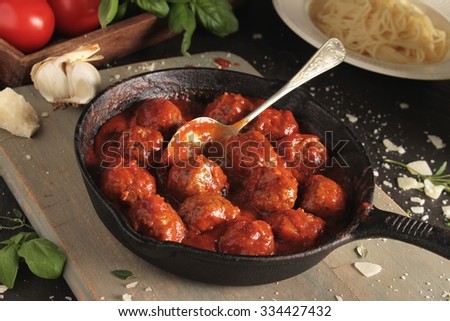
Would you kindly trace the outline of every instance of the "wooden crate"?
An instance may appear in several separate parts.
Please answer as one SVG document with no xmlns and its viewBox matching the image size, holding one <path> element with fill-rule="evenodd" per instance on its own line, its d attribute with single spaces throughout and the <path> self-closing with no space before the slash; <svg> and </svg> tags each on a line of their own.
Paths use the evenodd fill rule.
<svg viewBox="0 0 450 321">
<path fill-rule="evenodd" d="M 103 55 L 104 59 L 100 61 L 93 62 L 94 65 L 102 65 L 172 37 L 176 34 L 168 30 L 166 21 L 158 19 L 153 15 L 147 13 L 143 13 L 114 24 L 102 29 L 98 29 L 94 31 L 81 36 L 65 40 L 59 40 L 53 41 L 41 50 L 30 54 L 26 55 L 13 47 L 2 39 L 0 39 L 0 83 L 6 86 L 14 87 L 30 83 L 30 72 L 33 65 L 37 62 L 51 56 L 57 56 L 77 48 L 81 45 L 98 43 L 101 49 L 99 53 Z"/>
</svg>

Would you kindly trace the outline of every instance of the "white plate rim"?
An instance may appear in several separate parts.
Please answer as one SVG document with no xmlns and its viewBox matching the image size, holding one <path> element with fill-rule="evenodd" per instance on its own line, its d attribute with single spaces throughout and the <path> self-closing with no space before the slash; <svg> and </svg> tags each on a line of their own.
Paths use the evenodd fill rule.
<svg viewBox="0 0 450 321">
<path fill-rule="evenodd" d="M 421 80 L 445 80 L 450 79 L 450 58 L 437 63 L 422 65 L 403 65 L 390 63 L 366 57 L 356 53 L 348 51 L 345 61 L 350 64 L 363 69 L 382 74 L 401 78 Z M 314 0 L 272 0 L 276 12 L 288 27 L 305 41 L 317 48 L 321 46 L 328 38 L 314 25 L 309 16 L 308 11 L 309 3 Z M 450 2 L 447 0 L 413 0 L 412 3 L 421 3 L 439 12 L 443 9 L 450 11 Z"/>
</svg>

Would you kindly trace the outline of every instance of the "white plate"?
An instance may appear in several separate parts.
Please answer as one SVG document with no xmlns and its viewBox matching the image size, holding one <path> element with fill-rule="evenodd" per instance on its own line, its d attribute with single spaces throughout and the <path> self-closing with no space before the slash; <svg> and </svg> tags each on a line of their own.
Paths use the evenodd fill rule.
<svg viewBox="0 0 450 321">
<path fill-rule="evenodd" d="M 353 65 L 364 69 L 383 74 L 402 78 L 428 80 L 437 80 L 450 79 L 450 58 L 438 63 L 418 65 L 408 65 L 396 64 L 374 59 L 349 51 L 348 52 L 345 61 Z M 310 44 L 318 48 L 328 39 L 312 22 L 308 13 L 309 6 L 312 0 L 273 0 L 273 4 L 278 14 L 290 29 Z M 436 27 L 445 30 L 450 33 L 450 0 L 411 0 L 411 2 L 419 6 L 433 21 Z"/>
</svg>

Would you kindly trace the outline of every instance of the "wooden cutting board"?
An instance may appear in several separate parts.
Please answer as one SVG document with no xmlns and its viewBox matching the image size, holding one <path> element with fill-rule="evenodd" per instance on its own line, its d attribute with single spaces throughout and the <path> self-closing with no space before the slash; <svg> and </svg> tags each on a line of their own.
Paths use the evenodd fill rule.
<svg viewBox="0 0 450 321">
<path fill-rule="evenodd" d="M 45 111 L 49 117 L 40 117 L 41 129 L 30 139 L 17 138 L 0 129 L 0 159 L 1 173 L 23 210 L 38 233 L 59 245 L 68 255 L 64 276 L 78 300 L 121 300 L 124 293 L 132 294 L 134 300 L 335 300 L 339 297 L 345 300 L 444 300 L 444 291 L 450 292 L 450 262 L 432 253 L 408 244 L 392 240 L 373 239 L 353 242 L 337 249 L 315 267 L 291 279 L 265 285 L 241 287 L 210 285 L 184 279 L 165 272 L 142 260 L 119 243 L 102 224 L 91 205 L 76 163 L 73 144 L 74 128 L 82 110 L 70 108 L 54 111 L 32 86 L 13 88 L 25 97 L 35 108 L 40 116 Z M 217 57 L 231 61 L 230 69 L 256 74 L 256 70 L 240 57 L 224 52 L 209 52 L 188 57 L 179 57 L 124 66 L 102 70 L 103 88 L 126 77 L 153 70 L 187 66 L 196 66 L 218 68 L 214 61 Z M 366 261 L 382 265 L 383 271 L 370 278 L 363 277 L 352 265 L 357 261 Z M 376 205 L 385 209 L 406 214 L 377 186 Z M 128 269 L 137 276 L 131 281 L 122 281 L 114 277 L 110 272 L 117 269 Z M 368 250 L 368 257 L 359 258 L 354 249 L 362 243 Z M 138 282 L 134 289 L 125 286 L 132 281 Z"/>
</svg>

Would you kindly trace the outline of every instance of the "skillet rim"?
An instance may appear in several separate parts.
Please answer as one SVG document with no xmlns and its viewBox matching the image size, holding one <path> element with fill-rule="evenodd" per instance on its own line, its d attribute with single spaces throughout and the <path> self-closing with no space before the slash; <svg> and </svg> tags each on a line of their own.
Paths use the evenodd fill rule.
<svg viewBox="0 0 450 321">
<path fill-rule="evenodd" d="M 362 220 L 361 214 L 352 213 L 352 218 L 341 231 L 328 241 L 305 251 L 293 253 L 264 256 L 254 256 L 229 254 L 205 250 L 179 243 L 167 241 L 161 241 L 146 237 L 134 231 L 125 219 L 122 213 L 108 200 L 102 194 L 86 168 L 81 146 L 83 137 L 82 126 L 88 114 L 107 93 L 138 79 L 146 79 L 150 77 L 155 77 L 160 74 L 197 73 L 219 73 L 223 75 L 228 74 L 230 78 L 236 76 L 266 83 L 270 87 L 276 86 L 281 87 L 285 82 L 278 79 L 270 79 L 239 71 L 200 67 L 181 67 L 156 70 L 125 78 L 103 89 L 89 102 L 80 115 L 75 128 L 74 142 L 76 159 L 90 197 L 92 192 L 113 214 L 114 224 L 121 226 L 122 234 L 129 238 L 127 244 L 135 243 L 140 247 L 148 245 L 149 249 L 164 250 L 167 256 L 174 255 L 185 255 L 209 261 L 255 263 L 261 264 L 266 263 L 283 263 L 287 264 L 293 261 L 307 257 L 317 256 L 321 254 L 325 256 L 339 246 L 353 240 L 352 231 L 356 229 Z M 363 145 L 347 125 L 330 112 L 326 107 L 316 101 L 310 92 L 301 87 L 292 92 L 300 92 L 313 104 L 341 126 L 350 139 L 362 154 L 369 175 L 366 179 L 370 181 L 370 190 L 366 191 L 365 201 L 369 202 L 371 212 L 375 186 L 375 182 L 371 162 Z M 117 236 L 104 221 L 104 217 L 95 209 L 96 213 L 111 234 L 123 244 L 122 238 Z M 141 253 L 136 254 L 142 258 Z M 157 259 L 158 255 L 153 257 Z"/>
</svg>

